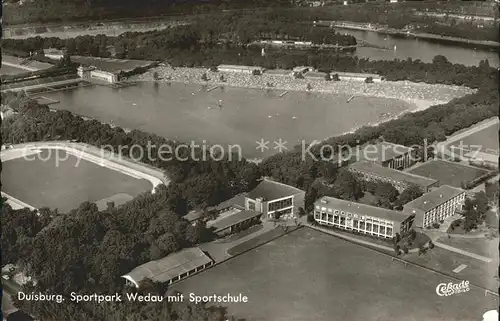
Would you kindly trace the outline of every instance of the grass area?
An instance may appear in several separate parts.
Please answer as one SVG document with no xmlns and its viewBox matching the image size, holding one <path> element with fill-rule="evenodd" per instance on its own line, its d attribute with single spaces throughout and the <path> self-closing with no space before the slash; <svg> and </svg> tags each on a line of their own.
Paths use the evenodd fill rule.
<svg viewBox="0 0 500 321">
<path fill-rule="evenodd" d="M 20 158 L 2 162 L 2 188 L 5 193 L 37 208 L 43 207 L 58 208 L 61 212 L 66 212 L 77 207 L 81 203 L 86 201 L 96 202 L 105 198 L 114 196 L 121 193 L 134 196 L 152 189 L 152 184 L 148 180 L 137 179 L 122 173 L 76 157 L 63 151 L 45 149 L 37 156 L 33 156 L 32 160 Z"/>
<path fill-rule="evenodd" d="M 263 224 L 255 225 L 247 229 L 235 234 L 229 235 L 229 236 L 225 238 L 220 240 L 219 243 L 230 243 L 235 241 L 260 230 L 263 228 L 263 227 Z"/>
<path fill-rule="evenodd" d="M 498 257 L 498 238 L 493 239 L 481 238 L 470 238 L 450 237 L 444 236 L 440 238 L 439 237 L 438 242 L 457 248 L 468 251 L 472 253 L 480 255 L 491 258 Z"/>
<path fill-rule="evenodd" d="M 11 66 L 3 64 L 0 69 L 0 74 L 3 75 L 13 75 L 20 74 L 28 72 L 28 70 Z"/>
<path fill-rule="evenodd" d="M 249 240 L 239 244 L 229 249 L 227 253 L 233 256 L 240 254 L 262 245 L 276 238 L 285 234 L 286 233 L 284 229 L 280 227 L 274 229 L 269 231 Z"/>
<path fill-rule="evenodd" d="M 469 150 L 476 151 L 480 150 L 482 152 L 493 154 L 498 154 L 499 144 L 499 140 L 498 136 L 499 130 L 499 123 L 495 123 L 483 129 L 473 133 L 470 135 L 450 144 L 450 146 L 455 146 L 457 147 L 461 145 L 463 146 L 464 150 Z"/>
<path fill-rule="evenodd" d="M 464 280 L 468 280 L 474 284 L 480 285 L 493 291 L 498 292 L 499 282 L 495 279 L 498 269 L 498 262 L 485 263 L 485 262 L 457 253 L 440 248 L 436 246 L 432 250 L 428 250 L 424 255 L 418 255 L 418 253 L 410 253 L 403 256 L 403 259 L 415 263 L 419 264 L 432 269 L 455 276 Z M 452 271 L 462 264 L 467 265 L 467 268 L 457 274 Z M 455 320 L 452 318 L 444 318 L 443 320 Z M 415 318 L 417 320 L 423 320 L 425 319 Z M 441 275 L 440 279 L 445 279 Z M 483 299 L 484 297 L 484 293 L 482 293 Z M 470 320 L 474 319 L 472 316 Z"/>
<path fill-rule="evenodd" d="M 463 183 L 469 182 L 489 172 L 487 170 L 470 166 L 463 165 L 459 163 L 440 160 L 436 159 L 425 163 L 410 170 L 409 171 L 410 173 L 434 179 L 438 180 L 438 185 L 448 185 L 461 188 Z"/>
<path fill-rule="evenodd" d="M 307 228 L 302 228 L 197 275 L 175 284 L 172 289 L 187 293 L 191 292 L 201 295 L 230 293 L 234 295 L 241 293 L 249 297 L 249 303 L 229 304 L 229 313 L 248 320 L 261 321 L 325 321 L 338 320 L 410 321 L 418 320 L 435 321 L 452 320 L 457 321 L 474 320 L 485 311 L 498 307 L 498 302 L 492 298 L 484 296 L 484 292 L 473 288 L 468 292 L 452 297 L 439 297 L 434 293 L 438 283 L 455 281 L 418 268 L 403 265 L 393 261 L 388 257 L 371 250 Z"/>
</svg>

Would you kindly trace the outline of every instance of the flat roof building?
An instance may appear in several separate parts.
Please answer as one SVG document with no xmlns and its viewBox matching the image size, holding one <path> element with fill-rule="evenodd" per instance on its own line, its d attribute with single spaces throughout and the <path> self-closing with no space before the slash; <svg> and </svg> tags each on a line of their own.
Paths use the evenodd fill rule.
<svg viewBox="0 0 500 321">
<path fill-rule="evenodd" d="M 218 71 L 223 72 L 228 72 L 243 73 L 252 74 L 256 72 L 261 74 L 264 70 L 264 68 L 256 66 L 233 65 L 219 65 L 217 68 Z"/>
<path fill-rule="evenodd" d="M 378 164 L 382 166 L 400 170 L 410 167 L 416 163 L 416 150 L 407 146 L 395 144 L 383 141 L 377 144 L 365 146 L 360 152 L 359 159 L 369 161 Z"/>
<path fill-rule="evenodd" d="M 249 210 L 243 210 L 217 220 L 207 222 L 207 227 L 212 228 L 218 236 L 222 236 L 234 233 L 234 232 L 245 228 L 260 222 L 260 218 L 263 214 L 258 212 Z"/>
<path fill-rule="evenodd" d="M 375 236 L 385 238 L 393 238 L 398 233 L 403 236 L 411 229 L 413 222 L 414 214 L 396 211 L 355 202 L 325 196 L 314 202 L 314 220 L 320 224 L 340 228 L 346 230 Z"/>
<path fill-rule="evenodd" d="M 366 181 L 381 181 L 390 183 L 400 192 L 412 185 L 418 186 L 424 193 L 429 191 L 433 187 L 437 187 L 438 183 L 437 180 L 409 173 L 382 166 L 378 164 L 367 161 L 361 161 L 352 164 L 349 166 L 349 170 L 358 175 L 362 179 Z"/>
<path fill-rule="evenodd" d="M 145 279 L 149 279 L 155 282 L 171 284 L 185 278 L 190 275 L 194 274 L 205 269 L 213 264 L 213 260 L 205 254 L 202 250 L 197 247 L 187 248 L 167 256 L 162 259 L 148 262 L 137 267 L 128 273 L 122 276 L 122 278 L 126 279 L 127 285 L 134 286 L 138 288 L 141 281 Z"/>
<path fill-rule="evenodd" d="M 247 193 L 245 201 L 245 209 L 255 211 L 264 214 L 264 217 L 269 218 L 282 218 L 286 219 L 295 218 L 300 207 L 304 207 L 304 202 L 305 192 L 292 186 L 277 182 L 268 178 L 264 178 L 253 190 Z"/>
<path fill-rule="evenodd" d="M 425 194 L 418 198 L 408 203 L 403 206 L 403 211 L 411 214 L 415 214 L 415 225 L 419 227 L 427 227 L 446 218 L 455 214 L 456 210 L 461 208 L 465 201 L 465 192 L 464 190 L 447 185 L 443 185 L 429 193 Z"/>
</svg>

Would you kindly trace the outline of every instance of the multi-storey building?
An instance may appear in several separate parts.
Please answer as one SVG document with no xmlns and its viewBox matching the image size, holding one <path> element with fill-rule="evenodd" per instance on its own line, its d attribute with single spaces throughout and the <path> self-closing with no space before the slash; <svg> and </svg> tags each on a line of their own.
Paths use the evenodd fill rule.
<svg viewBox="0 0 500 321">
<path fill-rule="evenodd" d="M 415 225 L 419 227 L 427 227 L 448 217 L 454 215 L 457 209 L 461 209 L 465 201 L 465 192 L 464 190 L 447 185 L 443 185 L 429 193 L 425 194 L 418 198 L 404 205 L 403 210 L 404 212 L 415 215 Z"/>
<path fill-rule="evenodd" d="M 366 160 L 381 165 L 381 166 L 399 170 L 405 169 L 412 166 L 417 162 L 416 155 L 416 150 L 412 148 L 383 141 L 375 145 L 368 145 L 361 150 L 361 155 L 359 155 L 358 160 Z"/>
<path fill-rule="evenodd" d="M 404 235 L 411 229 L 414 217 L 414 214 L 401 212 L 349 201 L 325 196 L 316 201 L 314 205 L 314 218 L 319 224 L 337 227 L 345 230 L 352 231 L 384 238 L 391 238 L 395 237 L 397 233 Z"/>
<path fill-rule="evenodd" d="M 437 187 L 438 183 L 437 180 L 397 170 L 367 161 L 361 161 L 350 165 L 349 170 L 355 174 L 361 179 L 367 181 L 379 181 L 391 183 L 399 192 L 401 192 L 411 185 L 415 185 L 421 188 L 422 192 L 428 192 L 432 187 Z"/>
<path fill-rule="evenodd" d="M 299 207 L 303 207 L 305 192 L 294 187 L 265 178 L 264 178 L 260 184 L 246 195 L 245 200 L 245 209 L 262 213 L 264 217 L 269 218 L 292 218 L 297 215 Z"/>
</svg>

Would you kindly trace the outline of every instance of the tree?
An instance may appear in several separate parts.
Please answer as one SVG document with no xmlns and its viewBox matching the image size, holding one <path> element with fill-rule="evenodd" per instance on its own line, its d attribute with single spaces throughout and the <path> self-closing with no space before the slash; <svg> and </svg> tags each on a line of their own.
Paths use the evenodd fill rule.
<svg viewBox="0 0 500 321">
<path fill-rule="evenodd" d="M 325 80 L 327 81 L 331 81 L 332 79 L 332 77 L 330 73 L 327 73 L 325 76 Z"/>
<path fill-rule="evenodd" d="M 409 238 L 411 241 L 415 240 L 417 236 L 417 232 L 413 229 L 411 229 L 409 233 Z"/>
<path fill-rule="evenodd" d="M 377 184 L 374 194 L 378 197 L 378 198 L 387 200 L 390 202 L 394 202 L 397 198 L 399 194 L 398 190 L 390 183 L 386 182 L 381 182 Z"/>
<path fill-rule="evenodd" d="M 408 247 L 404 246 L 403 245 L 403 249 L 402 247 L 404 254 L 408 254 L 409 252 L 409 251 Z"/>
<path fill-rule="evenodd" d="M 224 75 L 220 75 L 220 80 L 221 82 L 225 82 L 226 80 L 224 77 Z"/>
<path fill-rule="evenodd" d="M 398 256 L 400 255 L 400 246 L 397 244 L 395 244 L 394 247 L 395 254 Z"/>
<path fill-rule="evenodd" d="M 207 73 L 203 73 L 201 77 L 201 80 L 204 81 L 208 81 L 208 78 Z"/>
<path fill-rule="evenodd" d="M 338 73 L 335 73 L 331 78 L 332 81 L 340 81 L 340 78 Z"/>
<path fill-rule="evenodd" d="M 313 87 L 312 86 L 309 82 L 306 87 L 306 88 L 308 91 L 312 90 Z"/>
<path fill-rule="evenodd" d="M 300 72 L 295 72 L 294 74 L 294 78 L 299 79 L 304 79 L 304 75 Z"/>
<path fill-rule="evenodd" d="M 362 196 L 362 192 L 361 190 L 360 183 L 357 179 L 349 170 L 342 168 L 339 173 L 334 183 L 334 187 L 335 192 L 340 198 L 348 200 L 356 200 Z"/>
<path fill-rule="evenodd" d="M 421 188 L 416 185 L 412 184 L 402 191 L 397 200 L 396 203 L 399 207 L 423 195 Z"/>
<path fill-rule="evenodd" d="M 158 72 L 154 71 L 156 72 L 153 72 L 153 80 L 155 81 L 159 80 L 159 76 Z"/>
<path fill-rule="evenodd" d="M 373 83 L 374 81 L 373 82 L 373 77 L 367 77 L 364 82 L 367 84 Z"/>
</svg>

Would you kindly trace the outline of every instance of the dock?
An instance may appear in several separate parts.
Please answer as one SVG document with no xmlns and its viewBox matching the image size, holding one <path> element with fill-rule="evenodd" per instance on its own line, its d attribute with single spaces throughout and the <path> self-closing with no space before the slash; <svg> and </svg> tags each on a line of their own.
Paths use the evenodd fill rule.
<svg viewBox="0 0 500 321">
<path fill-rule="evenodd" d="M 288 91 L 285 91 L 279 95 L 280 98 L 284 97 L 287 93 L 288 95 Z"/>
<path fill-rule="evenodd" d="M 220 87 L 219 85 L 212 87 L 208 89 L 207 88 L 207 92 L 210 92 Z"/>
</svg>

